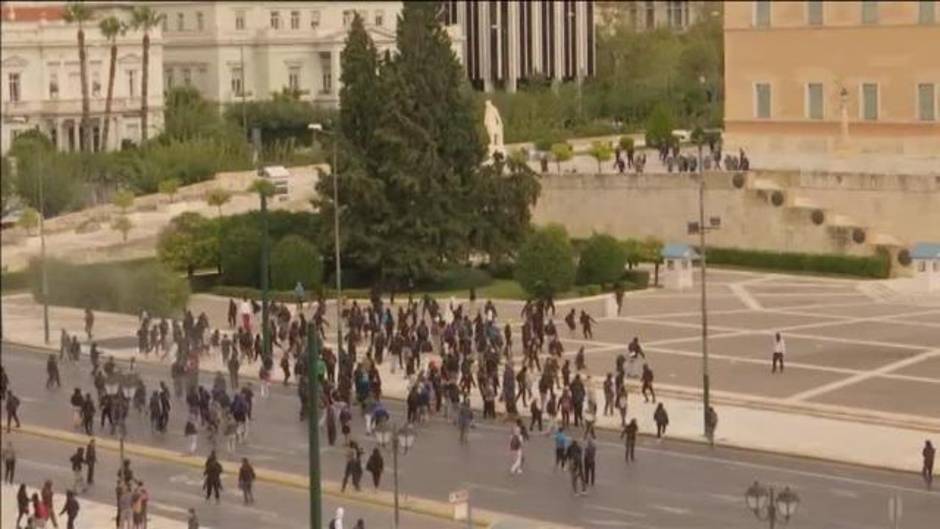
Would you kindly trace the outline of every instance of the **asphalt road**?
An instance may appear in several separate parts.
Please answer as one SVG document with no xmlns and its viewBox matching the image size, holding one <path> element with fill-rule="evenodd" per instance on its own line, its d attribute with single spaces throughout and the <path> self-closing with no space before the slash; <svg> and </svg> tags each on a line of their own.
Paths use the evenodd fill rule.
<svg viewBox="0 0 940 529">
<path fill-rule="evenodd" d="M 665 529 L 728 529 L 761 527 L 744 505 L 743 492 L 753 480 L 795 489 L 803 499 L 798 514 L 789 527 L 811 529 L 880 529 L 888 526 L 887 501 L 896 492 L 904 499 L 903 529 L 934 529 L 940 519 L 940 491 L 924 492 L 919 476 L 783 456 L 728 449 L 711 449 L 699 445 L 643 438 L 637 451 L 637 464 L 625 465 L 621 445 L 615 434 L 599 431 L 597 486 L 585 497 L 572 496 L 566 474 L 553 470 L 553 446 L 550 439 L 535 434 L 526 448 L 525 474 L 515 477 L 509 476 L 509 426 L 501 422 L 479 424 L 466 447 L 458 445 L 454 427 L 438 418 L 420 428 L 414 450 L 401 458 L 401 487 L 406 493 L 446 502 L 447 492 L 469 486 L 475 505 L 492 510 L 591 528 L 626 527 Z M 297 420 L 298 404 L 294 388 L 275 387 L 270 400 L 257 402 L 249 445 L 239 448 L 236 455 L 249 457 L 256 466 L 303 474 L 307 462 L 306 424 Z M 92 390 L 88 365 L 62 367 L 63 388 L 51 391 L 45 390 L 45 356 L 4 346 L 2 360 L 23 403 L 21 416 L 25 422 L 56 428 L 71 428 L 68 398 L 74 386 Z M 172 411 L 170 430 L 166 436 L 152 437 L 145 418 L 130 417 L 129 441 L 182 451 L 184 414 L 180 405 Z M 327 447 L 323 437 L 321 461 L 326 478 L 341 479 L 344 454 L 339 447 Z M 274 512 L 303 516 L 307 508 L 304 499 L 283 495 L 276 498 Z M 149 388 L 168 378 L 168 367 L 138 366 Z M 362 426 L 357 416 L 352 433 L 370 451 L 374 442 L 362 436 Z M 395 418 L 400 416 L 401 406 L 394 402 L 389 404 Z M 255 508 L 269 510 L 266 493 Z M 200 438 L 200 452 L 207 452 L 205 438 Z M 22 457 L 28 457 L 29 447 L 20 447 Z M 389 485 L 391 474 L 385 474 L 383 488 Z M 65 467 L 67 458 L 63 453 L 58 463 Z M 386 453 L 386 469 L 390 469 L 390 455 Z M 189 501 L 171 502 L 181 507 Z"/>
<path fill-rule="evenodd" d="M 212 529 L 294 529 L 308 526 L 307 494 L 302 490 L 256 482 L 254 505 L 244 505 L 234 477 L 223 477 L 223 496 L 221 504 L 205 501 L 201 491 L 202 475 L 196 468 L 134 458 L 132 465 L 136 478 L 144 481 L 150 495 L 150 513 L 185 522 L 187 508 L 194 507 L 203 526 Z M 25 483 L 38 488 L 47 479 L 52 479 L 60 502 L 65 489 L 71 485 L 73 477 L 69 466 L 63 463 L 74 451 L 73 444 L 14 434 L 8 436 L 18 448 L 19 457 L 17 467 L 16 483 Z M 324 528 L 340 505 L 345 509 L 345 527 L 352 527 L 359 517 L 365 521 L 367 529 L 388 529 L 393 527 L 393 515 L 390 510 L 355 502 L 346 502 L 327 496 L 322 501 Z M 95 485 L 79 497 L 79 502 L 90 500 L 112 506 L 114 502 L 114 479 L 118 466 L 118 454 L 100 449 Z M 457 528 L 464 526 L 405 512 L 401 514 L 401 527 L 419 529 Z M 79 513 L 78 529 L 90 528 L 105 529 L 100 520 L 90 520 Z M 0 527 L 12 527 L 12 521 L 1 520 Z"/>
</svg>

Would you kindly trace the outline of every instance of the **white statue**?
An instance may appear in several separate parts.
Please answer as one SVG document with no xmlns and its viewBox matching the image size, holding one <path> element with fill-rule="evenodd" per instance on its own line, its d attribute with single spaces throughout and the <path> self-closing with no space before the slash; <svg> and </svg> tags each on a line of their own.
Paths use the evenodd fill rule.
<svg viewBox="0 0 940 529">
<path fill-rule="evenodd" d="M 484 123 L 487 132 L 489 144 L 488 149 L 489 156 L 492 157 L 497 151 L 505 156 L 505 150 L 503 140 L 503 124 L 498 109 L 490 100 L 486 100 L 485 104 Z"/>
</svg>

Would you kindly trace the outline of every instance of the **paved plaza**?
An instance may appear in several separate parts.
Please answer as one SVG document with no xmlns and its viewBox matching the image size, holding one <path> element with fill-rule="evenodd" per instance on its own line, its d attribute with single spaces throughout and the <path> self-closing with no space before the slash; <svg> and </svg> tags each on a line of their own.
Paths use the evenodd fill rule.
<svg viewBox="0 0 940 529">
<path fill-rule="evenodd" d="M 866 282 L 720 270 L 710 273 L 708 290 L 710 371 L 712 390 L 719 396 L 742 396 L 769 399 L 790 405 L 827 405 L 940 419 L 940 404 L 928 397 L 940 391 L 940 305 L 934 300 L 898 303 L 871 294 Z M 616 355 L 627 354 L 625 344 L 634 336 L 638 336 L 659 384 L 700 390 L 702 377 L 700 293 L 698 285 L 689 291 L 647 290 L 627 297 L 621 315 L 611 314 L 599 317 L 593 340 L 582 340 L 580 329 L 572 333 L 562 329 L 567 356 L 572 356 L 584 345 L 589 371 L 600 375 L 613 370 Z M 785 374 L 770 374 L 773 333 L 781 332 L 787 345 Z"/>
</svg>

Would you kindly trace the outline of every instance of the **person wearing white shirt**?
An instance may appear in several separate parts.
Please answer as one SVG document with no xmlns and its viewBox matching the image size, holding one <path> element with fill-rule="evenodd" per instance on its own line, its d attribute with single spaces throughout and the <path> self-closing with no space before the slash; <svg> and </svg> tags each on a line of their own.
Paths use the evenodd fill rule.
<svg viewBox="0 0 940 529">
<path fill-rule="evenodd" d="M 773 347 L 772 366 L 772 373 L 776 373 L 778 363 L 779 361 L 780 371 L 782 374 L 784 370 L 784 357 L 786 350 L 785 343 L 779 331 L 775 336 Z"/>
</svg>

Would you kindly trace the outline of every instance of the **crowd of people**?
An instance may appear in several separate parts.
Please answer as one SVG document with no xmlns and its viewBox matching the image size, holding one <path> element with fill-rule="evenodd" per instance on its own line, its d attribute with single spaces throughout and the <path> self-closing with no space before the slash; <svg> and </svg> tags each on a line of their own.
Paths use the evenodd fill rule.
<svg viewBox="0 0 940 529">
<path fill-rule="evenodd" d="M 656 403 L 653 415 L 657 439 L 665 436 L 670 419 L 664 404 L 656 400 L 653 371 L 638 337 L 632 339 L 597 386 L 588 371 L 584 346 L 569 359 L 562 334 L 591 341 L 597 321 L 586 311 L 569 310 L 556 325 L 556 309 L 552 299 L 527 301 L 520 311 L 518 326 L 501 317 L 494 302 L 477 303 L 472 294 L 469 308 L 453 300 L 442 302 L 429 296 L 393 304 L 375 294 L 366 302 L 353 301 L 342 306 L 343 346 L 338 354 L 325 344 L 327 333 L 326 302 L 321 299 L 304 306 L 271 303 L 267 341 L 259 325 L 260 307 L 254 302 L 229 300 L 226 323 L 213 329 L 207 316 L 186 310 L 179 322 L 140 313 L 137 351 L 140 356 L 154 354 L 169 361 L 172 389 L 163 381 L 148 389 L 133 360 L 121 367 L 111 355 L 103 361 L 94 339 L 94 314 L 87 310 L 85 328 L 94 394 L 76 386 L 68 400 L 73 409 L 73 428 L 90 436 L 97 434 L 125 435 L 129 413 L 148 417 L 153 435 L 166 435 L 172 409 L 184 409 L 183 430 L 191 456 L 197 454 L 200 436 L 205 437 L 210 451 L 204 467 L 204 496 L 219 503 L 223 469 L 215 450 L 234 454 L 249 438 L 255 398 L 254 385 L 239 378 L 244 364 L 257 367 L 261 399 L 269 396 L 275 365 L 280 368 L 282 384 L 296 383 L 299 421 L 311 416 L 308 376 L 317 376 L 320 424 L 331 447 L 342 439 L 346 461 L 342 487 L 360 489 L 364 469 L 371 474 L 374 488 L 379 488 L 385 464 L 382 452 L 393 425 L 384 401 L 381 365 L 388 364 L 387 372 L 405 379 L 405 429 L 414 430 L 434 416 L 453 423 L 460 443 L 469 443 L 468 433 L 477 420 L 472 402 L 482 405 L 481 420 L 497 420 L 497 405 L 511 428 L 509 435 L 510 475 L 524 474 L 526 446 L 536 430 L 554 441 L 556 467 L 570 472 L 572 493 L 583 496 L 595 482 L 597 450 L 595 426 L 599 415 L 619 418 L 626 463 L 634 462 L 639 426 L 635 418 L 628 420 L 629 391 L 626 379 L 637 378 L 644 401 Z M 116 494 L 117 528 L 143 528 L 149 496 L 141 481 L 134 480 L 127 460 L 120 471 Z M 69 457 L 76 480 L 67 493 L 75 507 L 64 512 L 72 519 L 78 513 L 76 497 L 94 483 L 95 439 Z M 81 362 L 82 343 L 63 329 L 59 355 L 50 355 L 46 364 L 47 388 L 56 391 L 61 385 L 59 362 Z M 245 504 L 253 503 L 254 468 L 246 457 L 236 475 Z M 8 432 L 13 420 L 19 427 L 18 403 L 4 371 L 0 378 L 5 394 Z M 21 513 L 39 523 L 42 517 L 55 518 L 47 504 L 33 501 L 20 504 Z M 209 386 L 200 384 L 200 364 L 216 356 L 228 372 L 216 371 Z M 368 453 L 351 430 L 356 408 L 365 421 L 362 436 L 375 438 L 377 445 Z M 13 483 L 15 453 L 11 444 L 4 451 L 4 478 Z M 319 364 L 310 369 L 307 350 L 313 337 L 319 342 Z M 777 334 L 774 347 L 774 370 L 783 368 L 783 342 Z M 710 439 L 718 425 L 717 412 L 709 407 L 707 423 Z M 932 449 L 927 472 L 928 446 L 924 452 L 927 486 L 932 480 Z M 616 295 L 618 315 L 624 296 Z"/>
</svg>

